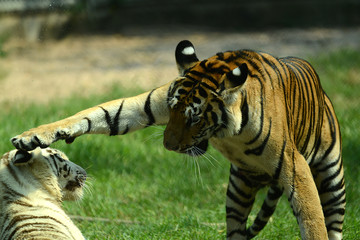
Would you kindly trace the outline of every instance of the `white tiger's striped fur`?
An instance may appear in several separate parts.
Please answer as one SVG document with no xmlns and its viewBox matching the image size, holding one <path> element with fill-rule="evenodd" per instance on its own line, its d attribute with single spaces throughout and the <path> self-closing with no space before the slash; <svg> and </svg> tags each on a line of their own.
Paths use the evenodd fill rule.
<svg viewBox="0 0 360 240">
<path fill-rule="evenodd" d="M 78 240 L 85 239 L 78 228 L 74 224 L 61 207 L 62 200 L 76 200 L 81 198 L 83 193 L 82 187 L 86 178 L 86 172 L 80 167 L 69 161 L 65 154 L 58 150 L 49 148 L 43 149 L 37 148 L 30 152 L 21 150 L 13 150 L 3 155 L 0 162 L 0 240 L 30 240 L 28 239 Z"/>
</svg>

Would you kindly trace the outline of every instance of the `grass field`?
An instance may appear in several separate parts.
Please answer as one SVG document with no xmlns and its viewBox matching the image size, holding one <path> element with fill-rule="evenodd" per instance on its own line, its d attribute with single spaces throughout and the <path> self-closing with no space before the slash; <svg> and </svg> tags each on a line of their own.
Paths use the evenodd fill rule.
<svg viewBox="0 0 360 240">
<path fill-rule="evenodd" d="M 225 197 L 229 168 L 229 162 L 213 149 L 204 157 L 197 159 L 166 151 L 162 145 L 162 137 L 163 127 L 153 127 L 123 136 L 104 136 L 86 135 L 77 139 L 70 145 L 60 142 L 53 145 L 66 153 L 70 159 L 84 167 L 90 176 L 89 183 L 89 190 L 82 201 L 63 203 L 69 215 L 78 216 L 75 221 L 84 234 L 89 239 L 225 239 Z M 323 86 L 333 101 L 342 128 L 344 160 L 347 190 L 347 207 L 344 231 L 344 239 L 358 239 L 360 232 L 360 159 L 360 51 L 342 50 L 319 56 L 310 60 L 317 70 L 321 78 Z M 120 88 L 115 89 L 105 96 L 95 96 L 85 99 L 75 97 L 59 102 L 53 102 L 49 106 L 37 105 L 22 106 L 2 104 L 0 136 L 3 140 L 0 149 L 3 153 L 13 148 L 8 139 L 13 136 L 32 127 L 57 120 L 73 114 L 85 108 L 110 100 L 139 93 L 141 90 L 125 91 Z M 256 239 L 300 239 L 299 229 L 286 198 L 283 196 L 272 219 Z M 254 205 L 253 213 L 248 221 L 253 221 L 256 212 L 260 208 L 265 192 L 261 190 Z"/>
</svg>

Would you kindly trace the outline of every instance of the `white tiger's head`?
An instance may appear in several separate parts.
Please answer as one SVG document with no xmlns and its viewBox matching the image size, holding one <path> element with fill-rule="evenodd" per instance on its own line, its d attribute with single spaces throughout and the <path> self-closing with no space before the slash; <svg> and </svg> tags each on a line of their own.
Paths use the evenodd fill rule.
<svg viewBox="0 0 360 240">
<path fill-rule="evenodd" d="M 10 158 L 14 165 L 24 170 L 28 169 L 47 191 L 58 200 L 77 200 L 81 198 L 83 194 L 83 188 L 86 178 L 86 172 L 84 169 L 70 161 L 64 153 L 56 149 L 48 148 L 43 149 L 37 148 L 34 150 L 29 152 L 22 150 L 13 150 L 13 153 L 10 153 Z"/>
</svg>

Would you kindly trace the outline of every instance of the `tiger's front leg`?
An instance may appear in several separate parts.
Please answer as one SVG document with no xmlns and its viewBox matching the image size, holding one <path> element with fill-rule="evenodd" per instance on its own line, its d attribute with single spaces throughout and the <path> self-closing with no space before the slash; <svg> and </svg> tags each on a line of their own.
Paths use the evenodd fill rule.
<svg viewBox="0 0 360 240">
<path fill-rule="evenodd" d="M 134 97 L 120 99 L 101 104 L 97 106 L 82 111 L 70 117 L 51 123 L 39 126 L 12 138 L 11 141 L 16 148 L 29 151 L 39 146 L 43 148 L 47 147 L 54 142 L 62 139 L 70 144 L 75 138 L 84 134 L 99 134 L 116 135 L 125 134 L 132 131 L 156 124 L 166 124 L 169 117 L 167 102 L 167 93 L 170 83 L 161 87 Z"/>
<path fill-rule="evenodd" d="M 231 164 L 229 183 L 227 191 L 226 206 L 226 214 L 227 236 L 227 240 L 234 239 L 244 240 L 248 239 L 246 227 L 248 216 L 252 208 L 258 188 L 251 183 L 244 175 L 240 173 L 235 165 Z"/>
</svg>

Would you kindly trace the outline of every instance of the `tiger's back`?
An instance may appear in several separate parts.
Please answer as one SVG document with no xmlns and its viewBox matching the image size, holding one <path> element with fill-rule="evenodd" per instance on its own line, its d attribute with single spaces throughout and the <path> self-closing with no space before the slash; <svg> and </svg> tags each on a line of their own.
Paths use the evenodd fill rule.
<svg viewBox="0 0 360 240">
<path fill-rule="evenodd" d="M 75 164 L 71 164 L 61 152 L 53 149 L 37 149 L 30 153 L 14 150 L 7 153 L 0 159 L 0 182 L 1 186 L 0 191 L 1 206 L 0 225 L 0 239 L 5 240 L 42 239 L 74 240 L 85 239 L 81 233 L 61 207 L 61 202 L 66 196 L 70 190 L 66 190 L 65 179 L 59 180 L 64 174 L 68 174 L 67 185 L 71 181 L 75 181 L 76 177 L 71 180 L 75 167 L 79 173 L 77 176 L 80 184 L 84 177 L 84 170 L 77 168 Z M 71 192 L 76 198 L 83 194 L 74 188 Z"/>
</svg>

